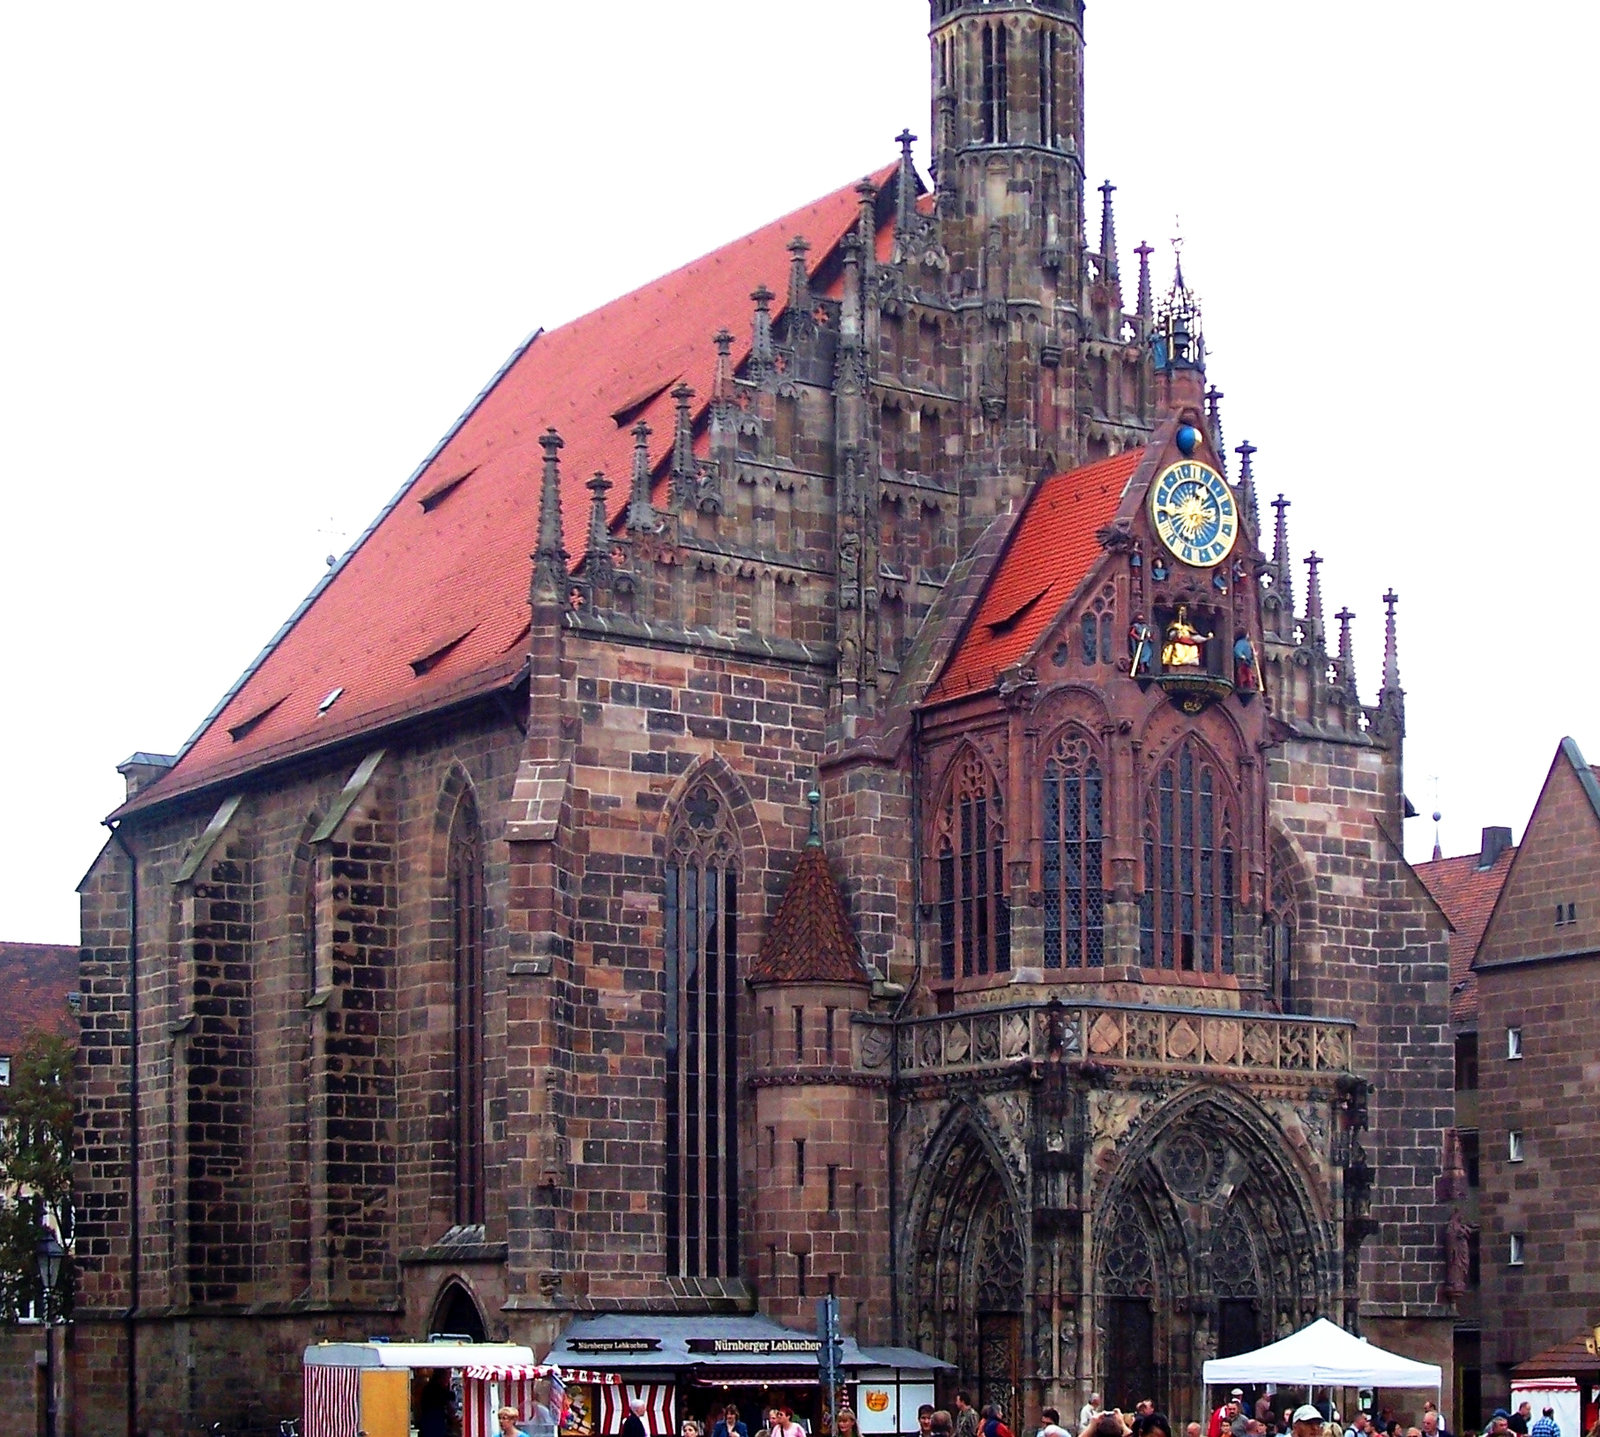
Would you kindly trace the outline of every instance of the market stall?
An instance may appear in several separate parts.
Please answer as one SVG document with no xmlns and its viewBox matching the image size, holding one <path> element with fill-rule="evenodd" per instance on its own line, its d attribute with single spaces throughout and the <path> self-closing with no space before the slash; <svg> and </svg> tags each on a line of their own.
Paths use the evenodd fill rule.
<svg viewBox="0 0 1600 1437">
<path fill-rule="evenodd" d="M 686 1418 L 706 1419 L 729 1404 L 736 1405 L 750 1432 L 758 1430 L 764 1410 L 775 1401 L 786 1402 L 813 1432 L 820 1416 L 816 1334 L 792 1330 L 760 1315 L 706 1315 L 694 1317 L 613 1313 L 578 1319 L 558 1339 L 545 1359 L 566 1369 L 590 1362 L 602 1362 L 620 1378 L 616 1387 L 597 1386 L 592 1396 L 593 1434 L 568 1433 L 566 1437 L 618 1437 L 631 1402 L 638 1401 L 650 1437 L 669 1437 Z M 933 1400 L 936 1373 L 949 1365 L 912 1349 L 864 1347 L 846 1337 L 841 1365 L 847 1394 L 865 1434 L 915 1433 L 917 1405 Z"/>
<path fill-rule="evenodd" d="M 355 1437 L 362 1431 L 369 1437 L 408 1437 L 417 1423 L 417 1405 L 433 1373 L 444 1373 L 452 1395 L 462 1389 L 465 1371 L 472 1366 L 533 1365 L 533 1352 L 524 1345 L 495 1343 L 369 1341 L 365 1342 L 323 1342 L 306 1348 L 303 1359 L 304 1384 L 303 1437 Z"/>
<path fill-rule="evenodd" d="M 1553 1408 L 1562 1437 L 1582 1437 L 1600 1421 L 1600 1326 L 1591 1333 L 1570 1339 L 1540 1353 L 1512 1369 L 1511 1407 L 1528 1400 L 1536 1418 L 1546 1406 Z"/>
<path fill-rule="evenodd" d="M 468 1366 L 463 1374 L 462 1437 L 493 1437 L 498 1430 L 495 1414 L 502 1405 L 514 1407 L 529 1437 L 592 1437 L 606 1429 L 597 1424 L 597 1413 L 619 1406 L 621 1397 L 597 1403 L 593 1393 L 621 1394 L 624 1385 L 620 1374 L 585 1368 L 563 1368 L 554 1364 L 484 1362 Z M 547 1411 L 551 1420 L 540 1418 Z"/>
</svg>

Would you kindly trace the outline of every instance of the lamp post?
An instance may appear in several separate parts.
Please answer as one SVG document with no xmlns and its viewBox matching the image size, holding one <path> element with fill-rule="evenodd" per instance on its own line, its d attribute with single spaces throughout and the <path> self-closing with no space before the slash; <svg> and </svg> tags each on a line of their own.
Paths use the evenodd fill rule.
<svg viewBox="0 0 1600 1437">
<path fill-rule="evenodd" d="M 37 1244 L 36 1257 L 40 1281 L 46 1341 L 46 1415 L 45 1437 L 56 1437 L 56 1398 L 53 1348 L 54 1298 L 65 1253 L 64 1248 L 52 1230 L 44 1228 Z"/>
</svg>

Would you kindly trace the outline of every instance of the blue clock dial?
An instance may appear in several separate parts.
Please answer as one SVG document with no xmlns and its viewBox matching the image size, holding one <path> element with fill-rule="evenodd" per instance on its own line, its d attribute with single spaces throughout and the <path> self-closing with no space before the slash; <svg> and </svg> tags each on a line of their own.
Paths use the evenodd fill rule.
<svg viewBox="0 0 1600 1437">
<path fill-rule="evenodd" d="M 1221 475 L 1199 460 L 1187 460 L 1171 465 L 1159 475 L 1151 489 L 1150 504 L 1152 520 L 1159 538 L 1176 559 L 1194 567 L 1209 568 L 1221 563 L 1231 551 L 1238 534 L 1238 508 L 1231 489 Z"/>
</svg>

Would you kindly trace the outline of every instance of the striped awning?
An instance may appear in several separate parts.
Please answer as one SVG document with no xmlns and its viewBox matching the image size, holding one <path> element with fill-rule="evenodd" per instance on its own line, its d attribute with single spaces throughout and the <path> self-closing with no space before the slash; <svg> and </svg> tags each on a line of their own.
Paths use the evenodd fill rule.
<svg viewBox="0 0 1600 1437">
<path fill-rule="evenodd" d="M 553 1377 L 570 1384 L 621 1385 L 623 1380 L 620 1374 L 595 1370 L 562 1367 L 554 1365 L 503 1364 L 499 1365 L 471 1365 L 465 1369 L 466 1376 L 479 1381 L 525 1381 Z"/>
</svg>

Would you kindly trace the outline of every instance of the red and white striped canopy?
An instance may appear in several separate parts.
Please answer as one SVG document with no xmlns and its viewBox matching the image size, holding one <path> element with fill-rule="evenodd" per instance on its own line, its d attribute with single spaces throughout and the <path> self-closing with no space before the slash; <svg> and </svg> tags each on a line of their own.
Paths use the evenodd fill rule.
<svg viewBox="0 0 1600 1437">
<path fill-rule="evenodd" d="M 620 1374 L 586 1369 L 564 1368 L 554 1365 L 503 1364 L 499 1365 L 471 1365 L 465 1369 L 466 1376 L 477 1380 L 520 1381 L 555 1377 L 568 1384 L 621 1385 L 623 1380 Z"/>
</svg>

